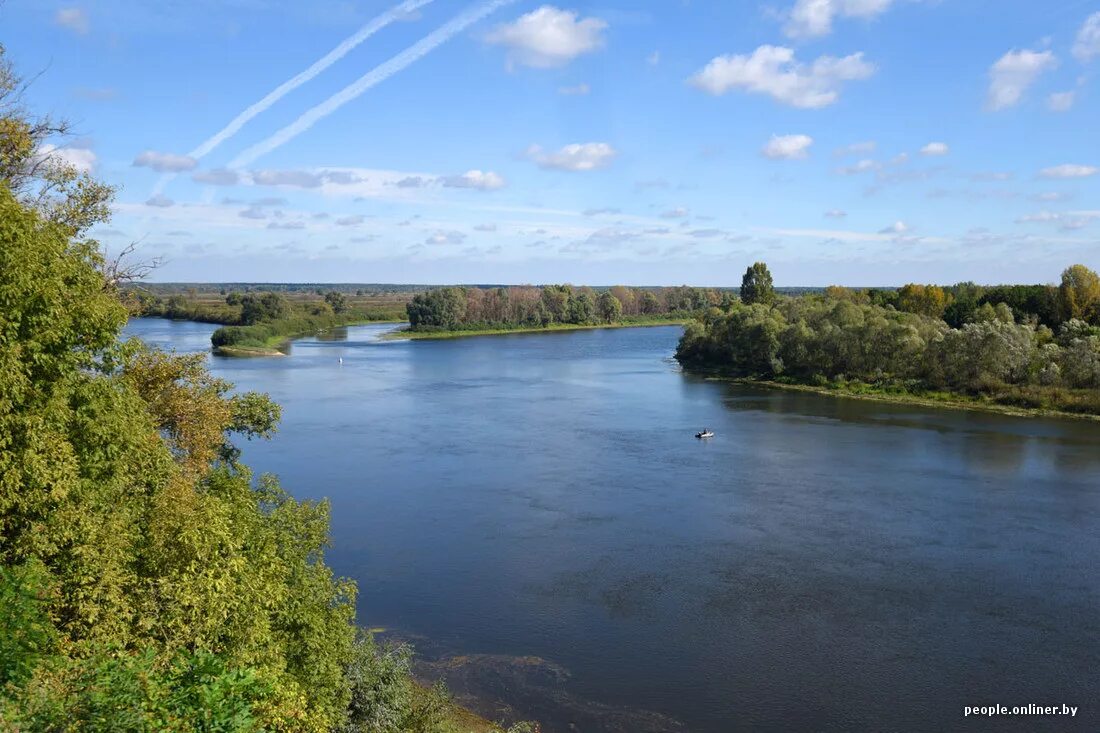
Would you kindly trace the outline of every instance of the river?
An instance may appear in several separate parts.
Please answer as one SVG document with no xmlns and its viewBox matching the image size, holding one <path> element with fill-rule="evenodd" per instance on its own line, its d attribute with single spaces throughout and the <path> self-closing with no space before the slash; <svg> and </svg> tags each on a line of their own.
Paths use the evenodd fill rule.
<svg viewBox="0 0 1100 733">
<path fill-rule="evenodd" d="M 378 340 L 391 326 L 366 326 L 296 341 L 288 358 L 210 360 L 212 371 L 246 389 L 267 392 L 284 407 L 283 422 L 274 440 L 244 444 L 244 460 L 259 471 L 276 473 L 295 497 L 332 501 L 332 567 L 360 583 L 359 622 L 412 640 L 424 654 L 421 674 L 440 676 L 483 713 L 541 717 L 546 733 L 725 731 L 1100 730 L 1100 423 L 894 405 L 724 384 L 683 374 L 672 359 L 680 328 L 656 327 L 412 342 Z M 206 350 L 212 325 L 135 318 L 127 332 L 180 351 Z M 963 718 L 965 705 L 1075 705 L 1077 717 Z M 692 437 L 704 425 L 717 433 L 710 441 Z"/>
</svg>

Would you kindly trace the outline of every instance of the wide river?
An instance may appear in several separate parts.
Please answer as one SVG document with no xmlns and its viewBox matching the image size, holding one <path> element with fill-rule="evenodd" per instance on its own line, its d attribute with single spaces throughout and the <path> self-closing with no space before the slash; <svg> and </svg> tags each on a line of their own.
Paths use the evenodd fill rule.
<svg viewBox="0 0 1100 733">
<path fill-rule="evenodd" d="M 359 622 L 413 641 L 424 657 L 421 674 L 446 677 L 453 690 L 491 717 L 540 717 L 546 732 L 791 731 L 1100 730 L 1100 423 L 909 407 L 729 385 L 683 374 L 671 358 L 681 329 L 662 327 L 412 342 L 378 340 L 391 326 L 368 326 L 295 342 L 288 358 L 210 360 L 213 371 L 244 389 L 267 392 L 284 407 L 282 426 L 274 440 L 244 444 L 244 459 L 259 471 L 276 473 L 296 498 L 331 500 L 334 570 L 359 582 Z M 211 325 L 137 319 L 127 332 L 180 351 L 207 350 Z M 1077 706 L 1077 716 L 963 718 L 964 706 Z M 717 433 L 707 442 L 692 437 L 704 425 Z"/>
</svg>

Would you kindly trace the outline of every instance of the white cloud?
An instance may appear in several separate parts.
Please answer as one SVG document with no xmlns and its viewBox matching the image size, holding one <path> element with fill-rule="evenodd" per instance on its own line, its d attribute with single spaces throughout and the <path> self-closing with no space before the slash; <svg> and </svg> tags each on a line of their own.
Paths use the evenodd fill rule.
<svg viewBox="0 0 1100 733">
<path fill-rule="evenodd" d="M 834 151 L 834 155 L 841 157 L 848 155 L 868 154 L 874 152 L 877 147 L 877 143 L 871 139 L 867 141 L 860 141 L 838 148 Z"/>
<path fill-rule="evenodd" d="M 559 87 L 558 92 L 563 95 L 570 96 L 579 96 L 588 95 L 590 92 L 590 86 L 586 83 L 581 83 L 575 86 L 567 86 Z"/>
<path fill-rule="evenodd" d="M 836 173 L 843 175 L 854 175 L 875 170 L 880 166 L 875 160 L 869 159 L 862 159 L 853 165 L 843 167 L 836 169 Z"/>
<path fill-rule="evenodd" d="M 734 89 L 766 94 L 783 103 L 802 108 L 821 108 L 836 102 L 843 82 L 869 78 L 876 68 L 864 60 L 862 52 L 843 57 L 821 56 L 809 65 L 795 61 L 793 49 L 766 45 L 759 47 L 750 55 L 727 55 L 714 58 L 700 71 L 689 79 L 689 83 L 713 95 L 720 95 Z"/>
<path fill-rule="evenodd" d="M 659 65 L 661 60 L 661 56 L 660 52 L 655 50 L 647 58 L 647 63 L 651 66 L 655 66 Z"/>
<path fill-rule="evenodd" d="M 661 218 L 671 219 L 676 218 L 683 218 L 688 216 L 690 212 L 687 208 L 681 207 L 677 207 L 660 213 Z"/>
<path fill-rule="evenodd" d="M 880 230 L 878 234 L 887 234 L 902 235 L 909 231 L 909 226 L 903 221 L 899 220 Z"/>
<path fill-rule="evenodd" d="M 221 168 L 195 172 L 192 176 L 192 180 L 201 183 L 223 186 L 234 185 L 239 182 L 239 174 L 234 170 Z"/>
<path fill-rule="evenodd" d="M 425 244 L 432 245 L 460 244 L 467 237 L 464 233 L 456 231 L 449 231 L 439 230 L 430 235 L 425 241 Z"/>
<path fill-rule="evenodd" d="M 782 135 L 773 135 L 770 140 L 762 149 L 762 154 L 771 159 L 804 159 L 808 156 L 810 147 L 813 141 L 812 137 L 802 134 Z"/>
<path fill-rule="evenodd" d="M 473 227 L 474 230 L 480 232 L 497 232 L 497 225 L 494 223 L 486 223 L 484 224 L 478 224 Z"/>
<path fill-rule="evenodd" d="M 609 143 L 581 143 L 568 144 L 555 152 L 547 152 L 537 145 L 533 145 L 528 148 L 525 154 L 527 158 L 537 163 L 540 167 L 572 171 L 588 171 L 609 166 L 617 152 Z"/>
<path fill-rule="evenodd" d="M 258 170 L 252 172 L 252 180 L 256 185 L 285 186 L 303 188 L 318 188 L 324 183 L 324 176 L 312 172 L 300 170 Z"/>
<path fill-rule="evenodd" d="M 1078 32 L 1072 52 L 1076 59 L 1082 63 L 1087 63 L 1095 57 L 1100 56 L 1100 10 L 1088 17 Z"/>
<path fill-rule="evenodd" d="M 196 159 L 190 156 L 147 150 L 139 154 L 134 160 L 132 165 L 138 167 L 147 167 L 159 172 L 180 172 L 194 169 L 197 164 Z"/>
<path fill-rule="evenodd" d="M 920 148 L 920 153 L 925 156 L 943 156 L 949 154 L 949 147 L 946 143 L 940 142 L 931 142 Z"/>
<path fill-rule="evenodd" d="M 1063 112 L 1068 111 L 1072 108 L 1075 101 L 1075 91 L 1060 92 L 1052 93 L 1047 97 L 1047 106 L 1049 110 L 1056 112 Z"/>
<path fill-rule="evenodd" d="M 576 12 L 563 10 L 549 5 L 545 5 L 509 23 L 501 24 L 487 35 L 486 41 L 491 44 L 505 45 L 509 50 L 509 64 L 519 64 L 537 68 L 550 68 L 564 65 L 580 55 L 594 51 L 602 47 L 604 43 L 601 32 L 608 27 L 606 22 L 597 18 L 587 18 L 579 20 Z"/>
<path fill-rule="evenodd" d="M 495 190 L 501 188 L 505 185 L 504 179 L 498 174 L 493 172 L 474 169 L 460 175 L 447 176 L 440 179 L 444 187 L 477 189 L 484 191 Z"/>
<path fill-rule="evenodd" d="M 1019 103 L 1027 89 L 1036 81 L 1041 74 L 1056 67 L 1058 63 L 1051 50 L 1038 52 L 1024 49 L 1020 51 L 1013 50 L 1008 52 L 994 63 L 989 70 L 990 82 L 987 98 L 987 107 L 992 110 L 1001 110 L 1015 105 Z"/>
<path fill-rule="evenodd" d="M 827 218 L 838 219 L 847 217 L 847 212 L 842 210 L 836 209 L 825 211 L 823 215 Z"/>
<path fill-rule="evenodd" d="M 90 23 L 87 13 L 83 9 L 75 7 L 60 8 L 55 14 L 54 19 L 55 24 L 81 35 L 87 34 L 90 29 Z"/>
<path fill-rule="evenodd" d="M 1063 164 L 1061 165 L 1045 168 L 1040 171 L 1039 175 L 1044 178 L 1079 178 L 1088 177 L 1094 175 L 1100 171 L 1097 167 L 1093 166 L 1077 164 Z"/>
<path fill-rule="evenodd" d="M 362 223 L 365 218 L 363 215 L 350 215 L 348 216 L 340 217 L 334 220 L 334 225 L 345 227 L 352 226 L 356 226 Z"/>
<path fill-rule="evenodd" d="M 165 208 L 173 206 L 175 202 L 173 200 L 162 195 L 157 195 L 148 199 L 145 203 L 147 206 Z"/>
<path fill-rule="evenodd" d="M 784 27 L 784 33 L 790 38 L 808 38 L 824 36 L 831 32 L 833 20 L 838 17 L 871 18 L 887 10 L 891 4 L 891 0 L 798 0 L 787 16 L 787 22 Z"/>
<path fill-rule="evenodd" d="M 47 160 L 74 168 L 80 173 L 89 173 L 94 169 L 97 162 L 97 156 L 91 149 L 79 147 L 71 147 L 61 148 L 52 144 L 44 144 L 39 148 L 37 157 L 42 160 Z"/>
</svg>

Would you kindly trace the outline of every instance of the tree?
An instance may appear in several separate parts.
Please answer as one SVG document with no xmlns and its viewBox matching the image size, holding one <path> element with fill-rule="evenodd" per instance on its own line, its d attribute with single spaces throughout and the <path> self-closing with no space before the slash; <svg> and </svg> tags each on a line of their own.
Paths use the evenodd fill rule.
<svg viewBox="0 0 1100 733">
<path fill-rule="evenodd" d="M 1079 319 L 1100 325 L 1100 275 L 1083 265 L 1077 264 L 1069 267 L 1062 273 L 1061 284 L 1059 291 L 1059 298 L 1064 320 Z"/>
<path fill-rule="evenodd" d="M 324 299 L 327 304 L 331 307 L 333 312 L 338 314 L 344 313 L 347 309 L 347 300 L 343 293 L 336 291 L 330 291 L 325 294 Z"/>
<path fill-rule="evenodd" d="M 742 302 L 748 305 L 758 303 L 769 305 L 775 301 L 775 296 L 772 276 L 765 263 L 757 262 L 746 270 L 742 280 L 740 295 Z"/>
<path fill-rule="evenodd" d="M 608 323 L 616 322 L 622 316 L 623 308 L 621 301 L 609 292 L 604 292 L 598 297 L 597 308 L 601 319 Z"/>
<path fill-rule="evenodd" d="M 907 284 L 898 290 L 898 307 L 902 310 L 935 318 L 942 318 L 949 302 L 949 297 L 942 287 L 931 285 Z"/>
</svg>

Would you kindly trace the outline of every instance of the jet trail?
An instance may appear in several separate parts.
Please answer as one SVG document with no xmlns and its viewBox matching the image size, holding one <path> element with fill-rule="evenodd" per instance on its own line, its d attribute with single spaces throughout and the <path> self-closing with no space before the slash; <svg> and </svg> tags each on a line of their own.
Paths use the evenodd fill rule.
<svg viewBox="0 0 1100 733">
<path fill-rule="evenodd" d="M 433 0 L 405 0 L 370 21 L 306 69 L 277 87 L 260 100 L 244 110 L 222 129 L 190 152 L 188 156 L 197 160 L 204 157 L 225 141 L 234 135 L 248 122 L 269 108 L 287 94 L 311 80 L 342 58 L 368 38 L 403 16 L 433 2 Z M 155 196 L 176 174 L 169 174 L 162 177 L 153 191 Z"/>
<path fill-rule="evenodd" d="M 511 4 L 515 0 L 494 0 L 470 9 L 456 17 L 410 47 L 373 69 L 353 83 L 323 102 L 308 110 L 297 119 L 268 138 L 247 149 L 229 163 L 229 168 L 236 169 L 247 166 L 260 157 L 271 152 L 307 130 L 314 124 L 355 99 L 369 89 L 412 64 L 474 23 L 506 5 Z"/>
</svg>

